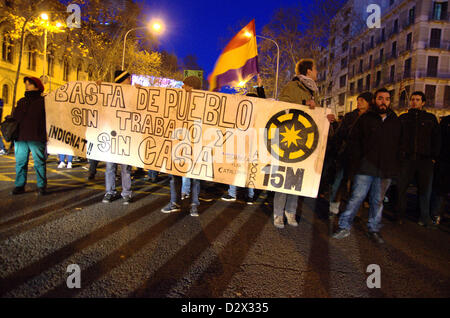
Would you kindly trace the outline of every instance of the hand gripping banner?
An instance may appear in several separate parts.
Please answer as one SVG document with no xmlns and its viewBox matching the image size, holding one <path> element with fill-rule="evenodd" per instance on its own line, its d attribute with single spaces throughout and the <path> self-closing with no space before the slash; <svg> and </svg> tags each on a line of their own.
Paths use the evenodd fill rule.
<svg viewBox="0 0 450 318">
<path fill-rule="evenodd" d="M 317 197 L 324 157 L 329 126 L 326 116 L 331 110 L 317 106 L 313 111 L 306 106 L 251 97 L 195 90 L 189 93 L 182 89 L 151 87 L 137 87 L 122 84 L 86 82 L 69 82 L 45 97 L 48 140 L 48 153 L 53 154 L 68 154 L 106 162 L 121 163 L 181 176 L 233 185 L 294 194 L 311 197 Z"/>
</svg>

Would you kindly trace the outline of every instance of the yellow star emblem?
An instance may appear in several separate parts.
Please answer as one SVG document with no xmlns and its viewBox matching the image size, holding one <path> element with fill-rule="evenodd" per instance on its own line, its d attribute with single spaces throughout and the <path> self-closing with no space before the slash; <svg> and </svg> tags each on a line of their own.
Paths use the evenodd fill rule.
<svg viewBox="0 0 450 318">
<path fill-rule="evenodd" d="M 295 146 L 298 146 L 297 141 L 298 140 L 302 138 L 297 134 L 301 131 L 299 130 L 295 130 L 295 126 L 293 124 L 291 128 L 292 129 L 285 127 L 285 132 L 283 133 L 279 133 L 284 137 L 281 142 L 283 143 L 287 143 L 287 147 L 289 148 L 291 144 L 295 144 Z"/>
</svg>

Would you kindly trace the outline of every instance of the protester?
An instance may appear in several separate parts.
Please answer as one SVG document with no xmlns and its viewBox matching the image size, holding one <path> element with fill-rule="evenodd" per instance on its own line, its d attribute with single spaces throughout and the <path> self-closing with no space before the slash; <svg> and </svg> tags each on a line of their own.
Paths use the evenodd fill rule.
<svg viewBox="0 0 450 318">
<path fill-rule="evenodd" d="M 431 204 L 431 214 L 433 223 L 437 226 L 440 222 L 441 214 L 445 205 L 445 201 L 450 191 L 450 114 L 441 119 L 440 125 L 441 141 L 441 150 L 435 165 Z"/>
<path fill-rule="evenodd" d="M 317 71 L 315 63 L 312 59 L 302 59 L 297 64 L 295 69 L 296 75 L 291 82 L 286 85 L 281 92 L 279 99 L 281 101 L 298 104 L 307 105 L 312 109 L 316 108 L 316 104 L 318 89 L 316 82 L 317 78 Z M 298 226 L 296 219 L 296 213 L 298 201 L 298 197 L 297 195 L 275 192 L 274 199 L 274 226 L 278 228 L 284 228 L 284 214 L 286 217 L 289 225 L 294 226 Z M 334 122 L 336 117 L 332 114 L 326 116 L 330 122 Z"/>
<path fill-rule="evenodd" d="M 257 91 L 257 94 L 253 93 L 249 93 L 245 96 L 264 98 L 266 98 L 264 88 L 262 84 L 262 81 L 259 75 L 257 75 L 257 82 L 258 86 L 256 87 Z M 233 185 L 230 185 L 227 194 L 223 195 L 221 199 L 224 201 L 236 201 L 237 193 L 237 187 Z M 253 205 L 254 203 L 254 189 L 252 188 L 247 188 L 247 194 L 245 198 L 247 204 L 249 205 Z"/>
<path fill-rule="evenodd" d="M 398 169 L 398 158 L 401 134 L 401 123 L 397 116 L 390 108 L 390 94 L 387 89 L 383 88 L 376 91 L 371 108 L 358 119 L 350 134 L 351 164 L 356 167 L 356 174 L 353 180 L 351 197 L 345 210 L 339 218 L 339 229 L 332 238 L 341 239 L 350 235 L 350 231 L 354 218 L 367 194 L 369 193 L 369 204 L 368 237 L 380 244 L 385 243 L 380 233 L 384 196 L 391 183 Z"/>
<path fill-rule="evenodd" d="M 106 165 L 105 179 L 106 193 L 102 201 L 104 203 L 109 203 L 113 201 L 118 198 L 115 185 L 116 179 L 117 163 L 107 162 Z M 131 202 L 132 198 L 131 183 L 131 173 L 132 167 L 129 165 L 121 164 L 121 174 L 122 190 L 121 195 L 123 199 L 123 204 L 127 205 Z M 131 85 L 131 74 L 126 71 L 122 70 L 117 70 L 115 73 L 115 83 Z"/>
<path fill-rule="evenodd" d="M 405 216 L 406 208 L 406 195 L 408 187 L 413 178 L 417 174 L 418 195 L 420 204 L 420 219 L 418 224 L 422 226 L 431 225 L 430 210 L 430 199 L 432 187 L 433 173 L 434 164 L 438 157 L 440 149 L 440 140 L 439 125 L 435 116 L 423 109 L 426 102 L 426 97 L 423 92 L 418 91 L 411 93 L 410 102 L 410 108 L 407 113 L 400 115 L 399 118 L 402 125 L 402 139 L 400 151 L 400 171 L 397 188 L 398 189 L 397 220 L 401 224 Z"/>
<path fill-rule="evenodd" d="M 169 203 L 165 207 L 161 209 L 161 212 L 166 213 L 181 212 L 181 203 L 182 181 L 182 177 L 173 175 L 170 175 L 170 186 L 171 198 Z M 198 207 L 200 204 L 199 200 L 200 186 L 200 180 L 196 179 L 191 179 L 192 196 L 191 203 L 190 211 L 190 215 L 194 217 L 198 217 Z M 201 81 L 199 77 L 194 76 L 190 76 L 185 78 L 183 82 L 183 88 L 188 92 L 194 89 L 201 89 Z"/>
<path fill-rule="evenodd" d="M 99 161 L 93 159 L 89 159 L 89 166 L 88 170 L 89 170 L 88 180 L 90 181 L 95 179 L 95 174 L 96 176 L 97 169 L 99 162 Z"/>
<path fill-rule="evenodd" d="M 17 106 L 14 110 L 12 116 L 19 124 L 19 132 L 17 140 L 15 140 L 16 175 L 15 182 L 15 187 L 11 193 L 14 195 L 25 193 L 25 187 L 27 180 L 27 174 L 29 157 L 30 151 L 32 154 L 37 179 L 38 195 L 46 195 L 47 178 L 46 175 L 46 143 L 47 139 L 46 128 L 45 101 L 41 95 L 44 89 L 43 85 L 39 79 L 34 77 L 24 77 L 25 89 L 25 96 L 17 102 Z"/>
<path fill-rule="evenodd" d="M 357 108 L 353 111 L 345 115 L 340 126 L 339 127 L 333 138 L 334 148 L 336 152 L 334 164 L 336 170 L 334 179 L 329 196 L 329 222 L 331 229 L 335 217 L 339 212 L 340 203 L 342 194 L 347 188 L 348 180 L 352 180 L 353 174 L 352 168 L 349 164 L 349 154 L 350 150 L 348 146 L 349 137 L 352 129 L 361 115 L 367 112 L 374 96 L 369 92 L 364 92 L 357 97 Z"/>
<path fill-rule="evenodd" d="M 61 169 L 66 167 L 65 159 L 67 158 L 67 168 L 70 169 L 72 168 L 72 164 L 73 156 L 69 155 L 58 155 L 59 163 L 58 167 L 57 168 Z"/>
</svg>

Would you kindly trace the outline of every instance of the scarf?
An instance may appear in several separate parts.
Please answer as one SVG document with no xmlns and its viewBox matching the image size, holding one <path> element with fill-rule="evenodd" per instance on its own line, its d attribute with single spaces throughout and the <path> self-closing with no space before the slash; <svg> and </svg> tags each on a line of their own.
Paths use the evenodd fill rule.
<svg viewBox="0 0 450 318">
<path fill-rule="evenodd" d="M 298 78 L 302 84 L 303 84 L 312 91 L 314 92 L 318 92 L 318 88 L 316 82 L 312 79 L 304 75 L 300 75 L 302 74 L 298 75 Z"/>
</svg>

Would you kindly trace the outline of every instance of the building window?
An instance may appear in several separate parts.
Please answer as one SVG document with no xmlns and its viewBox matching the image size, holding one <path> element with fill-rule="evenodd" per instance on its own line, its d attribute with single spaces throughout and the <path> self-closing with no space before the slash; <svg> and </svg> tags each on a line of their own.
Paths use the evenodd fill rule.
<svg viewBox="0 0 450 318">
<path fill-rule="evenodd" d="M 398 20 L 397 18 L 394 22 L 393 29 L 393 33 L 398 33 Z"/>
<path fill-rule="evenodd" d="M 375 86 L 378 88 L 380 86 L 381 78 L 381 71 L 377 71 L 376 76 L 376 82 Z"/>
<path fill-rule="evenodd" d="M 411 50 L 412 46 L 412 33 L 408 33 L 407 35 L 406 42 L 406 48 L 407 50 Z"/>
<path fill-rule="evenodd" d="M 433 8 L 432 19 L 435 20 L 445 20 L 447 19 L 447 15 L 448 1 L 446 2 L 434 2 Z"/>
<path fill-rule="evenodd" d="M 350 25 L 347 25 L 343 30 L 344 34 L 347 35 L 349 34 Z"/>
<path fill-rule="evenodd" d="M 77 81 L 80 80 L 80 74 L 81 76 L 82 67 L 80 63 L 77 67 L 76 74 L 77 74 L 76 77 Z"/>
<path fill-rule="evenodd" d="M 357 85 L 357 89 L 358 93 L 361 93 L 363 90 L 363 78 L 362 78 L 358 80 Z"/>
<path fill-rule="evenodd" d="M 426 101 L 428 107 L 434 107 L 435 103 L 436 86 L 434 85 L 425 85 L 425 89 Z"/>
<path fill-rule="evenodd" d="M 390 83 L 394 83 L 395 79 L 395 65 L 392 65 L 390 69 Z"/>
<path fill-rule="evenodd" d="M 3 36 L 2 51 L 2 60 L 7 62 L 12 63 L 13 61 L 13 49 L 11 36 L 5 33 Z"/>
<path fill-rule="evenodd" d="M 348 42 L 347 41 L 343 43 L 342 46 L 342 52 L 346 52 L 348 48 Z"/>
<path fill-rule="evenodd" d="M 374 46 L 374 36 L 371 36 L 370 45 L 371 50 Z"/>
<path fill-rule="evenodd" d="M 430 56 L 428 57 L 427 76 L 430 77 L 437 77 L 438 61 L 438 57 L 436 56 Z"/>
<path fill-rule="evenodd" d="M 450 86 L 446 85 L 448 86 L 445 86 L 444 97 L 444 102 L 443 104 L 445 108 L 450 107 Z"/>
<path fill-rule="evenodd" d="M 372 66 L 372 63 L 373 57 L 374 56 L 370 55 L 369 60 L 369 68 L 373 67 Z"/>
<path fill-rule="evenodd" d="M 409 10 L 408 21 L 408 25 L 410 25 L 414 23 L 415 21 L 415 6 L 413 7 Z"/>
<path fill-rule="evenodd" d="M 411 58 L 407 58 L 409 59 L 405 60 L 404 67 L 404 78 L 408 78 L 411 77 Z"/>
<path fill-rule="evenodd" d="M 384 42 L 385 40 L 385 29 L 384 27 L 381 31 L 381 41 Z"/>
<path fill-rule="evenodd" d="M 69 78 L 70 67 L 69 63 L 65 58 L 63 65 L 63 81 L 66 81 L 67 82 Z"/>
<path fill-rule="evenodd" d="M 360 73 L 364 72 L 363 71 L 363 59 L 360 59 L 359 70 Z"/>
<path fill-rule="evenodd" d="M 28 69 L 31 70 L 35 71 L 36 69 L 36 57 L 37 55 L 35 47 L 33 45 L 29 44 L 28 47 Z"/>
<path fill-rule="evenodd" d="M 47 57 L 47 75 L 52 76 L 54 75 L 54 57 L 53 52 L 49 52 L 48 56 Z"/>
<path fill-rule="evenodd" d="M 339 93 L 339 106 L 344 106 L 345 104 L 345 93 L 341 93 L 340 95 Z"/>
<path fill-rule="evenodd" d="M 370 91 L 370 82 L 371 78 L 370 73 L 368 76 L 367 74 L 366 81 L 366 91 Z"/>
<path fill-rule="evenodd" d="M 340 77 L 340 88 L 344 87 L 346 84 L 346 75 L 344 75 Z"/>
<path fill-rule="evenodd" d="M 408 91 L 404 90 L 402 92 L 401 90 L 399 101 L 399 108 L 404 108 L 408 106 L 407 103 L 407 92 Z"/>
<path fill-rule="evenodd" d="M 352 82 L 350 84 L 350 94 L 353 95 L 354 95 L 354 87 L 355 85 L 354 84 L 356 83 Z"/>
<path fill-rule="evenodd" d="M 392 44 L 391 55 L 392 58 L 395 58 L 397 55 L 397 43 L 395 40 Z"/>
<path fill-rule="evenodd" d="M 433 28 L 434 29 L 431 29 L 430 43 L 430 47 L 433 48 L 440 48 L 441 36 L 441 29 L 437 29 Z"/>
<path fill-rule="evenodd" d="M 8 104 L 9 104 L 9 86 L 6 84 L 4 84 L 2 88 L 2 98 L 5 105 Z"/>
<path fill-rule="evenodd" d="M 390 105 L 393 105 L 394 103 L 395 93 L 395 89 L 389 91 L 390 97 Z"/>
<path fill-rule="evenodd" d="M 361 47 L 361 54 L 365 52 L 365 44 L 366 43 L 362 42 Z"/>
<path fill-rule="evenodd" d="M 346 57 L 342 59 L 341 60 L 341 69 L 345 68 L 346 66 L 347 68 L 347 57 Z"/>
<path fill-rule="evenodd" d="M 390 6 L 392 6 L 394 4 L 395 0 L 390 0 Z"/>
</svg>

